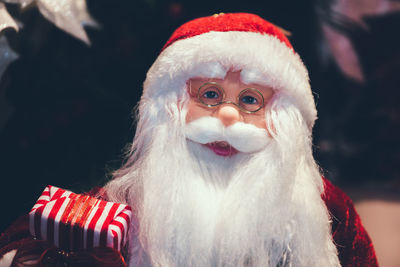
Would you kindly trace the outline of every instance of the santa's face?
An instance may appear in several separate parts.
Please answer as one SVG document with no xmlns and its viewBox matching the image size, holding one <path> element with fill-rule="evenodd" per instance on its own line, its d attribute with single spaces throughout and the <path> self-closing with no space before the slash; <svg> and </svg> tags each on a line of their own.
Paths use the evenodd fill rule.
<svg viewBox="0 0 400 267">
<path fill-rule="evenodd" d="M 240 71 L 234 72 L 228 71 L 224 79 L 206 78 L 193 78 L 189 79 L 187 88 L 190 97 L 187 103 L 187 108 L 186 123 L 190 125 L 194 121 L 207 117 L 209 118 L 201 121 L 212 127 L 212 122 L 215 122 L 214 118 L 220 121 L 222 128 L 228 128 L 236 123 L 249 124 L 257 128 L 264 129 L 268 135 L 268 131 L 265 119 L 265 108 L 272 98 L 274 94 L 273 89 L 268 86 L 257 84 L 246 84 L 241 81 L 240 76 Z M 208 140 L 208 143 L 200 142 L 210 149 L 216 154 L 220 156 L 231 156 L 239 152 L 234 145 L 228 141 L 222 140 Z M 197 140 L 191 140 L 196 142 Z"/>
<path fill-rule="evenodd" d="M 168 91 L 159 107 L 156 101 L 143 98 L 141 103 L 142 111 L 137 133 L 132 148 L 134 152 L 119 177 L 107 185 L 107 195 L 114 201 L 125 201 L 137 211 L 138 225 L 131 228 L 140 230 L 131 233 L 130 246 L 131 266 L 244 266 L 337 266 L 336 250 L 331 240 L 328 215 L 321 197 L 322 181 L 317 167 L 313 159 L 308 127 L 296 105 L 285 94 L 276 93 L 269 87 L 254 83 L 245 84 L 240 80 L 241 72 L 227 72 L 223 79 L 189 79 L 180 96 Z M 203 83 L 211 83 L 206 91 L 201 91 Z M 242 94 L 243 89 L 254 88 L 246 94 Z M 167 116 L 151 118 L 154 114 Z"/>
</svg>

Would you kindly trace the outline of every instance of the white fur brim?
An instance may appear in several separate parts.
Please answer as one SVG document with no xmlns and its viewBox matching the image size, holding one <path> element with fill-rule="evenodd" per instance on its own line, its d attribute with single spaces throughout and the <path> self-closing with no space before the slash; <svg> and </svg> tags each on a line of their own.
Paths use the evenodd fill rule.
<svg viewBox="0 0 400 267">
<path fill-rule="evenodd" d="M 311 130 L 317 116 L 315 105 L 309 82 L 308 72 L 298 54 L 275 37 L 252 32 L 245 32 L 231 31 L 229 32 L 209 32 L 193 37 L 176 41 L 162 52 L 148 72 L 144 87 L 144 98 L 151 98 L 156 96 L 165 95 L 166 91 L 174 90 L 180 95 L 185 93 L 184 89 L 187 80 L 194 77 L 224 78 L 228 70 L 241 70 L 241 78 L 244 83 L 256 83 L 271 86 L 277 92 L 289 97 L 297 105 Z"/>
</svg>

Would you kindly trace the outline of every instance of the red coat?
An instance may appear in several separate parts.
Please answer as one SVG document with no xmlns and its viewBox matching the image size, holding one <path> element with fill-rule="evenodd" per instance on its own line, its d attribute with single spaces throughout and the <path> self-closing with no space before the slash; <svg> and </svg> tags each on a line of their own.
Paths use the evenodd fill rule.
<svg viewBox="0 0 400 267">
<path fill-rule="evenodd" d="M 322 197 L 332 217 L 332 235 L 338 251 L 340 261 L 343 267 L 376 267 L 378 266 L 373 246 L 369 237 L 361 223 L 360 219 L 354 208 L 353 204 L 349 197 L 337 187 L 331 184 L 328 180 L 324 180 L 325 184 L 325 191 Z M 29 233 L 28 216 L 23 216 L 8 228 L 0 237 L 0 257 L 12 250 L 19 248 L 23 248 L 27 253 L 18 253 L 17 255 L 22 257 L 30 252 L 35 253 L 39 256 L 53 257 L 63 261 L 64 256 L 57 254 L 42 241 L 32 240 Z M 124 259 L 120 253 L 111 249 L 94 249 L 96 250 L 82 252 L 78 258 L 79 263 L 73 262 L 72 266 L 125 266 Z"/>
</svg>

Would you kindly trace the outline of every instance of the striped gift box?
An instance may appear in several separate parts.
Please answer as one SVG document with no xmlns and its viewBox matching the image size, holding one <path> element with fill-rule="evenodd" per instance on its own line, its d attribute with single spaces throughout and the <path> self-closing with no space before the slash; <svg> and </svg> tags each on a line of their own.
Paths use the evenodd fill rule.
<svg viewBox="0 0 400 267">
<path fill-rule="evenodd" d="M 57 247 L 69 251 L 76 251 L 82 249 L 89 249 L 95 247 L 109 247 L 119 250 L 123 247 L 126 241 L 128 230 L 132 216 L 132 211 L 130 207 L 126 205 L 97 199 L 86 195 L 76 194 L 66 190 L 49 185 L 45 189 L 32 209 L 29 214 L 29 223 L 30 233 L 37 239 L 46 240 Z"/>
</svg>

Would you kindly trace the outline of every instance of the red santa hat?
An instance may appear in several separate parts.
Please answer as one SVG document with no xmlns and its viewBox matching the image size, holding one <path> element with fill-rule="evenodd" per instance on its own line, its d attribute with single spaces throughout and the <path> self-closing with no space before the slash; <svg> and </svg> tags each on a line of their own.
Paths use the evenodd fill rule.
<svg viewBox="0 0 400 267">
<path fill-rule="evenodd" d="M 174 32 L 163 48 L 161 53 L 148 72 L 144 87 L 143 97 L 154 99 L 172 91 L 181 96 L 184 92 L 187 80 L 193 77 L 224 78 L 228 70 L 235 71 L 241 71 L 241 78 L 244 83 L 256 83 L 271 86 L 277 94 L 285 95 L 293 101 L 299 108 L 310 129 L 313 125 L 317 115 L 314 101 L 309 82 L 308 73 L 302 61 L 280 28 L 254 14 L 242 13 L 222 14 L 199 18 L 185 23 Z"/>
</svg>

